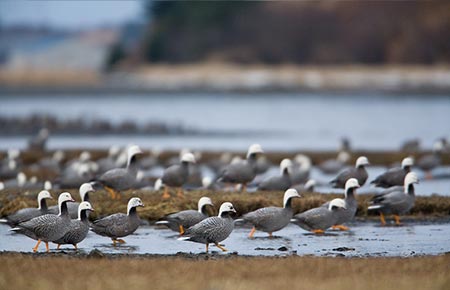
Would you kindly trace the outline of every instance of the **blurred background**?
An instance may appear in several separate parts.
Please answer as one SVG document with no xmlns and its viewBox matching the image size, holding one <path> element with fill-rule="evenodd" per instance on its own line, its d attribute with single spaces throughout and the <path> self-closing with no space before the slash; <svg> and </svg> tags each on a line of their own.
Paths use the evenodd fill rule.
<svg viewBox="0 0 450 290">
<path fill-rule="evenodd" d="M 109 1 L 25 1 L 3 0 L 0 5 L 0 149 L 25 147 L 27 138 L 45 127 L 50 130 L 49 148 L 105 148 L 113 144 L 124 145 L 131 143 L 166 149 L 246 150 L 249 144 L 259 142 L 268 150 L 333 150 L 338 148 L 341 138 L 347 137 L 354 148 L 378 150 L 398 149 L 404 141 L 419 140 L 422 148 L 429 149 L 438 138 L 448 138 L 450 134 L 450 1 L 319 1 L 265 2 Z"/>
</svg>

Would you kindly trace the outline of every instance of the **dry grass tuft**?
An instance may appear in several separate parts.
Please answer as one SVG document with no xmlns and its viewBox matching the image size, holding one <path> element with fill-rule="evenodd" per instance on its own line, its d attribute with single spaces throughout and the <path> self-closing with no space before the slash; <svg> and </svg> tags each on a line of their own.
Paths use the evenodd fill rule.
<svg viewBox="0 0 450 290">
<path fill-rule="evenodd" d="M 161 200 L 162 192 L 155 192 L 135 190 L 131 190 L 121 194 L 121 200 L 111 200 L 109 195 L 104 189 L 91 194 L 91 201 L 96 211 L 90 216 L 94 219 L 103 216 L 118 212 L 126 212 L 127 203 L 130 198 L 135 196 L 140 197 L 143 201 L 146 207 L 137 209 L 142 218 L 151 221 L 155 221 L 169 213 L 187 209 L 196 209 L 198 200 L 201 196 L 207 196 L 211 197 L 215 205 L 215 209 L 210 209 L 210 214 L 216 214 L 221 203 L 228 201 L 232 202 L 236 209 L 239 215 L 255 210 L 262 207 L 273 206 L 282 206 L 283 192 L 260 192 L 246 193 L 224 192 L 215 192 L 207 190 L 198 190 L 190 191 L 185 193 L 185 198 L 179 198 L 175 195 L 169 200 Z M 433 195 L 428 197 L 417 197 L 416 204 L 410 214 L 412 217 L 423 218 L 427 218 L 448 216 L 450 212 L 450 197 Z M 4 191 L 0 196 L 0 216 L 5 216 L 25 207 L 35 207 L 37 192 L 20 194 L 15 191 Z M 337 197 L 342 197 L 342 194 L 329 194 L 312 193 L 306 194 L 301 198 L 293 200 L 293 207 L 295 212 L 301 212 L 320 205 L 327 201 Z M 372 195 L 358 195 L 358 209 L 357 216 L 361 218 L 366 218 L 370 215 L 366 210 Z M 54 199 L 48 202 L 51 205 L 56 204 L 56 196 L 61 190 L 52 193 Z M 78 190 L 68 190 L 77 200 L 78 198 Z"/>
<path fill-rule="evenodd" d="M 337 258 L 295 257 L 282 258 L 238 257 L 225 259 L 191 260 L 177 257 L 151 258 L 109 258 L 95 259 L 60 257 L 41 257 L 17 254 L 2 254 L 0 258 L 0 289 L 31 289 L 35 290 L 60 289 L 112 289 L 224 289 L 328 289 L 409 289 L 449 289 L 450 285 L 449 267 L 450 263 L 450 256 L 403 258 L 355 258 L 351 259 Z"/>
</svg>

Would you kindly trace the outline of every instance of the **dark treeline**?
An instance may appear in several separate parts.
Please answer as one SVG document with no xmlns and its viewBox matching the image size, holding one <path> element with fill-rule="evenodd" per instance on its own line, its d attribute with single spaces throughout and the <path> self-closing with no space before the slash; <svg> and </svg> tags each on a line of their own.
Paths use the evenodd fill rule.
<svg viewBox="0 0 450 290">
<path fill-rule="evenodd" d="M 249 2 L 228 2 L 152 1 L 145 6 L 151 20 L 148 32 L 144 38 L 140 57 L 150 62 L 182 63 L 214 60 L 247 63 L 281 64 L 285 63 L 308 64 L 344 64 L 351 63 L 374 64 L 429 64 L 450 63 L 450 1 L 363 1 Z"/>
</svg>

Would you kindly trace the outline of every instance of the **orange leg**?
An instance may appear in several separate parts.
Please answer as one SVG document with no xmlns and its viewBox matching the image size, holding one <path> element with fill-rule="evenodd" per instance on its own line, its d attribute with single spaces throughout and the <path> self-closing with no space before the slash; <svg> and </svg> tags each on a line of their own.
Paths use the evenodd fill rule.
<svg viewBox="0 0 450 290">
<path fill-rule="evenodd" d="M 399 215 L 394 215 L 394 218 L 397 226 L 399 226 L 403 224 L 400 222 L 400 218 Z"/>
<path fill-rule="evenodd" d="M 318 229 L 314 230 L 312 230 L 313 233 L 318 234 L 324 234 L 324 230 Z"/>
<path fill-rule="evenodd" d="M 120 197 L 116 192 L 115 190 L 107 186 L 103 187 L 110 193 L 111 197 L 111 199 L 119 199 Z"/>
<path fill-rule="evenodd" d="M 166 187 L 165 185 L 164 190 L 162 197 L 164 199 L 169 199 L 171 197 L 169 193 L 169 189 L 167 185 Z"/>
<path fill-rule="evenodd" d="M 256 232 L 256 228 L 254 226 L 248 236 L 249 238 L 253 238 L 254 233 Z"/>
<path fill-rule="evenodd" d="M 272 232 L 267 233 L 269 234 L 269 238 L 273 238 Z"/>
<path fill-rule="evenodd" d="M 342 231 L 349 231 L 349 228 L 343 225 L 336 225 L 332 226 L 332 229 L 336 230 L 337 229 L 341 230 Z"/>
<path fill-rule="evenodd" d="M 228 250 L 222 246 L 218 243 L 215 243 L 216 246 L 220 249 L 225 252 Z"/>
<path fill-rule="evenodd" d="M 61 245 L 62 244 L 58 244 L 57 246 L 57 250 L 59 250 Z"/>
<path fill-rule="evenodd" d="M 34 248 L 33 246 L 33 252 L 37 252 L 39 246 L 41 242 L 41 241 L 39 238 L 38 241 L 36 245 L 35 246 Z"/>
<path fill-rule="evenodd" d="M 185 232 L 183 225 L 179 225 L 179 231 L 181 237 Z"/>
<path fill-rule="evenodd" d="M 184 198 L 184 195 L 182 187 L 178 188 L 177 192 L 177 196 L 180 198 Z"/>
<path fill-rule="evenodd" d="M 382 226 L 385 226 L 386 224 L 385 218 L 383 213 L 380 212 L 380 221 Z"/>
<path fill-rule="evenodd" d="M 47 253 L 50 252 L 49 247 L 49 246 L 48 242 L 45 242 L 46 247 L 46 251 Z"/>
<path fill-rule="evenodd" d="M 209 247 L 209 243 L 206 243 L 206 253 L 208 253 Z"/>
</svg>

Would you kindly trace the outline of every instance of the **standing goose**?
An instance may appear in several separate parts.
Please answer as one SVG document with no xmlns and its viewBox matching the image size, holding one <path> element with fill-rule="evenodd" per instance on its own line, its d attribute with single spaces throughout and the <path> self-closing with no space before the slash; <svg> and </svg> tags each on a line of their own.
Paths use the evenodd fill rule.
<svg viewBox="0 0 450 290">
<path fill-rule="evenodd" d="M 318 165 L 318 167 L 323 173 L 328 174 L 335 174 L 346 167 L 348 162 L 350 158 L 350 154 L 346 151 L 343 151 L 339 152 L 336 158 L 337 159 L 330 159 L 326 160 Z"/>
<path fill-rule="evenodd" d="M 316 184 L 316 182 L 314 179 L 310 179 L 303 185 L 297 185 L 292 188 L 296 189 L 299 194 L 304 193 L 310 193 L 314 192 Z"/>
<path fill-rule="evenodd" d="M 258 144 L 254 144 L 249 147 L 247 154 L 246 160 L 236 161 L 238 162 L 232 162 L 227 166 L 226 166 L 219 179 L 219 181 L 226 183 L 237 184 L 242 184 L 242 191 L 246 191 L 246 184 L 250 182 L 255 178 L 256 174 L 256 168 L 257 154 L 263 153 L 262 147 Z"/>
<path fill-rule="evenodd" d="M 52 242 L 58 244 L 57 249 L 59 249 L 61 244 L 72 244 L 77 251 L 77 244 L 85 239 L 89 231 L 89 223 L 88 218 L 87 211 L 94 211 L 90 203 L 86 201 L 84 201 L 79 204 L 78 211 L 78 219 L 71 220 L 68 230 L 65 235 L 61 238 Z"/>
<path fill-rule="evenodd" d="M 98 234 L 102 236 L 106 236 L 111 238 L 115 247 L 116 242 L 125 243 L 125 241 L 118 238 L 127 236 L 131 234 L 136 231 L 140 224 L 140 220 L 136 211 L 136 207 L 143 207 L 144 205 L 140 198 L 134 197 L 129 200 L 127 207 L 127 214 L 122 213 L 118 213 L 110 215 L 101 219 L 94 221 L 91 226 L 93 231 Z"/>
<path fill-rule="evenodd" d="M 280 176 L 273 176 L 266 179 L 259 184 L 258 189 L 258 190 L 269 191 L 274 191 L 279 190 L 284 191 L 290 188 L 291 187 L 290 172 L 292 169 L 292 164 L 291 160 L 287 159 L 283 159 L 280 164 L 280 168 L 281 174 Z"/>
<path fill-rule="evenodd" d="M 82 202 L 84 201 L 89 202 L 89 192 L 93 192 L 95 191 L 90 183 L 85 183 L 80 186 L 79 191 L 80 197 Z M 69 215 L 72 219 L 77 219 L 79 215 L 79 207 L 80 203 L 76 202 L 71 203 L 67 204 Z M 55 214 L 59 211 L 57 206 L 53 206 L 49 208 L 49 212 Z"/>
<path fill-rule="evenodd" d="M 337 223 L 339 213 L 346 210 L 346 205 L 344 199 L 337 198 L 328 203 L 328 207 L 321 206 L 311 209 L 299 214 L 295 215 L 291 221 L 292 222 L 307 231 L 310 231 L 317 234 L 322 234 L 327 229 Z"/>
<path fill-rule="evenodd" d="M 290 223 L 290 221 L 293 216 L 293 210 L 291 206 L 292 200 L 294 198 L 299 198 L 300 196 L 295 189 L 289 189 L 284 193 L 283 204 L 283 208 L 279 207 L 269 207 L 261 208 L 252 212 L 243 215 L 243 220 L 244 220 L 253 224 L 253 227 L 249 235 L 249 238 L 253 238 L 254 233 L 258 230 L 263 231 L 269 233 L 269 237 L 272 237 L 272 233 L 280 230 Z"/>
<path fill-rule="evenodd" d="M 198 210 L 186 210 L 175 213 L 170 214 L 165 216 L 155 224 L 160 225 L 165 225 L 174 231 L 179 231 L 180 235 L 183 235 L 186 229 L 198 223 L 208 217 L 206 209 L 206 205 L 210 205 L 213 206 L 212 200 L 208 197 L 201 197 L 198 202 Z"/>
<path fill-rule="evenodd" d="M 39 193 L 37 197 L 38 207 L 36 208 L 25 208 L 21 209 L 14 213 L 8 216 L 4 219 L 0 220 L 0 222 L 6 223 L 12 227 L 14 227 L 21 223 L 29 220 L 36 217 L 49 213 L 47 206 L 46 199 L 52 199 L 51 195 L 48 191 L 44 190 Z"/>
<path fill-rule="evenodd" d="M 191 153 L 184 153 L 181 159 L 181 163 L 170 166 L 164 170 L 163 176 L 161 178 L 164 185 L 164 192 L 162 198 L 166 199 L 170 198 L 169 187 L 177 187 L 178 189 L 177 194 L 179 197 L 183 197 L 183 193 L 182 186 L 188 181 L 189 173 L 189 164 L 194 164 L 196 163 L 194 155 Z"/>
<path fill-rule="evenodd" d="M 420 169 L 424 171 L 426 179 L 432 179 L 433 177 L 431 173 L 432 170 L 437 167 L 441 165 L 441 155 L 445 145 L 442 141 L 443 140 L 439 140 L 433 145 L 433 149 L 431 154 L 428 154 L 423 156 L 418 160 L 417 165 Z"/>
<path fill-rule="evenodd" d="M 351 221 L 354 217 L 356 213 L 358 205 L 357 206 L 357 201 L 355 197 L 356 191 L 360 186 L 356 178 L 350 178 L 345 185 L 345 198 L 342 200 L 345 202 L 345 206 L 346 210 L 344 211 L 340 211 L 336 213 L 337 219 L 335 223 L 332 228 L 335 229 L 339 229 L 345 231 L 349 230 L 349 228 L 343 225 L 343 224 Z M 328 202 L 321 206 L 326 207 L 329 207 L 329 202 Z"/>
<path fill-rule="evenodd" d="M 297 185 L 295 184 L 300 184 L 304 183 L 309 179 L 312 166 L 312 164 L 311 159 L 307 156 L 303 154 L 297 154 L 294 158 L 293 167 L 290 175 L 292 184 Z"/>
<path fill-rule="evenodd" d="M 109 170 L 99 177 L 97 181 L 111 194 L 112 199 L 119 199 L 120 195 L 117 194 L 117 191 L 127 190 L 128 189 L 133 188 L 136 182 L 137 169 L 136 155 L 143 154 L 141 150 L 138 146 L 134 145 L 129 147 L 127 151 L 127 156 L 128 156 L 126 168 L 117 168 Z"/>
<path fill-rule="evenodd" d="M 11 230 L 26 235 L 31 238 L 39 240 L 33 249 L 33 252 L 37 252 L 39 246 L 42 240 L 46 245 L 46 251 L 49 252 L 49 248 L 48 243 L 55 241 L 63 237 L 68 230 L 71 221 L 67 209 L 67 202 L 74 202 L 69 192 L 60 193 L 58 200 L 59 210 L 59 215 L 47 214 L 36 217 L 28 221 L 21 223 Z"/>
<path fill-rule="evenodd" d="M 223 251 L 228 251 L 223 247 L 219 243 L 224 240 L 230 235 L 234 228 L 234 222 L 231 216 L 231 214 L 236 212 L 233 206 L 230 202 L 226 202 L 221 205 L 219 211 L 219 215 L 216 217 L 210 217 L 205 219 L 191 227 L 186 230 L 185 235 L 177 240 L 190 241 L 200 243 L 204 243 L 206 246 L 206 253 L 208 253 L 209 245 L 211 243 L 213 243 L 219 248 Z"/>
<path fill-rule="evenodd" d="M 345 188 L 346 181 L 351 178 L 355 178 L 357 179 L 360 186 L 363 186 L 368 178 L 368 174 L 365 168 L 366 165 L 370 165 L 368 159 L 364 156 L 362 156 L 357 159 L 356 163 L 355 168 L 352 168 L 345 170 L 339 174 L 336 178 L 329 182 L 332 184 L 334 188 Z"/>
<path fill-rule="evenodd" d="M 393 168 L 380 175 L 370 183 L 378 187 L 386 188 L 399 185 L 403 185 L 406 174 L 409 173 L 414 162 L 411 157 L 407 157 L 402 160 L 401 168 Z"/>
<path fill-rule="evenodd" d="M 380 220 L 383 227 L 386 223 L 384 215 L 392 213 L 395 219 L 396 225 L 401 225 L 399 215 L 407 213 L 414 205 L 415 201 L 415 196 L 414 183 L 419 183 L 419 180 L 417 176 L 414 172 L 411 172 L 406 175 L 403 188 L 401 187 L 394 187 L 386 190 L 385 192 L 380 194 L 373 197 L 371 204 L 368 208 L 368 210 L 377 210 L 380 214 Z"/>
</svg>

